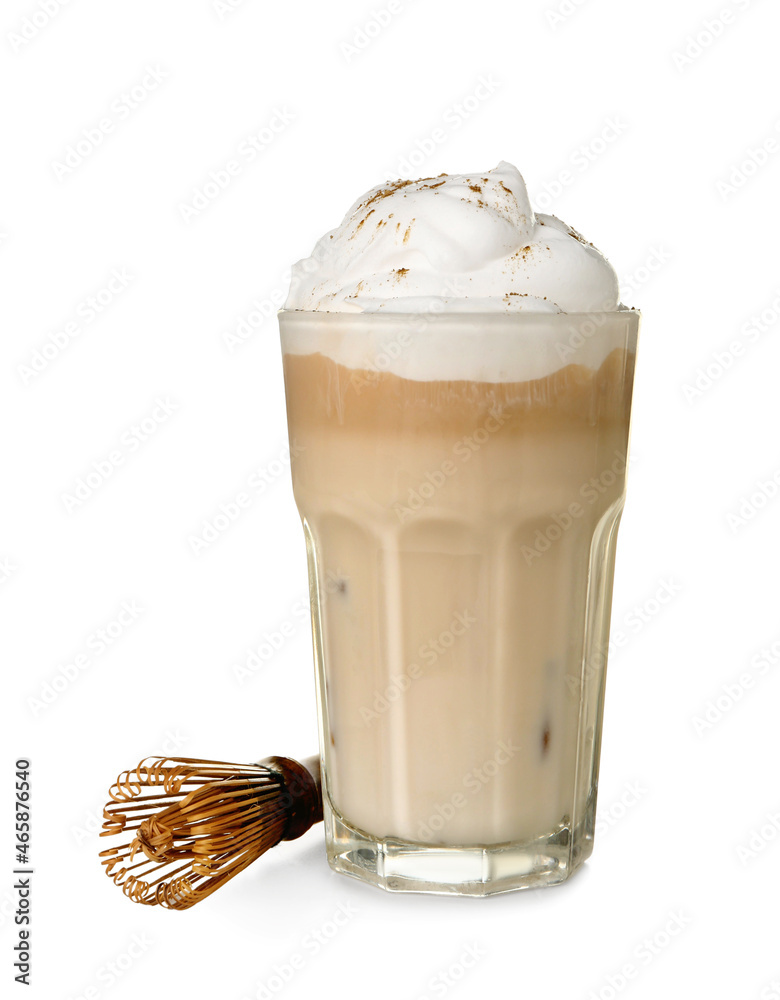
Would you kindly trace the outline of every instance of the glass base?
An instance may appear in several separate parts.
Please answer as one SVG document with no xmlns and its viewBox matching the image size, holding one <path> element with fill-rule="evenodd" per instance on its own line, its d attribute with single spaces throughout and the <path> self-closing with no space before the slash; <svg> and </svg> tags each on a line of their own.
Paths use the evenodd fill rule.
<svg viewBox="0 0 780 1000">
<path fill-rule="evenodd" d="M 574 831 L 563 823 L 551 833 L 532 841 L 485 846 L 436 846 L 390 839 L 380 840 L 353 828 L 332 808 L 325 805 L 328 860 L 332 869 L 389 891 L 455 895 L 484 896 L 563 883 L 578 869 L 592 852 L 592 833 L 583 831 L 587 822 Z"/>
</svg>

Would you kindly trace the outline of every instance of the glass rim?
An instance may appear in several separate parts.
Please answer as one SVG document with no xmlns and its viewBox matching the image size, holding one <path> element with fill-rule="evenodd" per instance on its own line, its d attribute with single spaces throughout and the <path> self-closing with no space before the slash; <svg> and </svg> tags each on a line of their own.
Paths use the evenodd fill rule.
<svg viewBox="0 0 780 1000">
<path fill-rule="evenodd" d="M 422 320 L 427 322 L 468 321 L 495 323 L 499 322 L 557 324 L 563 325 L 596 316 L 639 320 L 643 317 L 641 311 L 634 307 L 624 307 L 616 309 L 561 312 L 550 312 L 527 310 L 504 312 L 476 310 L 422 310 L 413 312 L 401 311 L 374 311 L 348 312 L 313 310 L 279 309 L 276 315 L 279 320 L 293 318 L 306 323 L 314 322 L 346 325 L 377 321 L 384 322 L 409 323 Z"/>
</svg>

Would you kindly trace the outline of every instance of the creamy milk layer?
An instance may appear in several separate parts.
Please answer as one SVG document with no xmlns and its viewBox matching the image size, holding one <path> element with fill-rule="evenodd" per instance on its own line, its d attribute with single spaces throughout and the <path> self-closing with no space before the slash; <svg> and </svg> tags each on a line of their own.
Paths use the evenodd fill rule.
<svg viewBox="0 0 780 1000">
<path fill-rule="evenodd" d="M 543 377 L 571 362 L 597 369 L 612 346 L 599 343 L 607 351 L 594 351 L 594 320 L 581 314 L 619 311 L 618 276 L 603 255 L 557 217 L 533 213 L 523 179 L 515 167 L 505 162 L 482 174 L 446 175 L 414 181 L 394 181 L 372 189 L 354 204 L 339 226 L 319 240 L 311 256 L 294 265 L 286 313 L 352 315 L 340 325 L 335 316 L 327 321 L 332 332 L 319 338 L 318 351 L 345 367 L 390 372 L 409 379 L 477 379 L 485 381 L 517 381 Z M 501 316 L 523 314 L 523 320 L 504 341 L 494 340 L 488 353 L 480 333 L 486 312 L 488 324 Z M 300 339 L 288 338 L 287 351 L 309 353 L 302 319 Z M 370 348 L 352 335 L 360 329 L 360 315 L 376 338 Z M 435 321 L 443 314 L 457 314 L 458 322 L 448 331 Z M 384 342 L 377 352 L 376 336 Z M 551 314 L 559 314 L 550 327 Z"/>
</svg>

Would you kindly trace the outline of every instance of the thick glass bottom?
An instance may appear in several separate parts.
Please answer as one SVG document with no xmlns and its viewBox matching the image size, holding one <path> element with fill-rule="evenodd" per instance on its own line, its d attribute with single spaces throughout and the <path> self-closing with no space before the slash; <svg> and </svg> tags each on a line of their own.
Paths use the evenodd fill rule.
<svg viewBox="0 0 780 1000">
<path fill-rule="evenodd" d="M 528 842 L 480 846 L 436 846 L 390 839 L 380 840 L 353 828 L 330 806 L 326 805 L 325 816 L 329 865 L 332 869 L 389 891 L 455 895 L 484 896 L 563 883 L 580 867 L 592 851 L 592 823 L 587 820 L 574 831 L 564 822 L 548 834 Z"/>
</svg>

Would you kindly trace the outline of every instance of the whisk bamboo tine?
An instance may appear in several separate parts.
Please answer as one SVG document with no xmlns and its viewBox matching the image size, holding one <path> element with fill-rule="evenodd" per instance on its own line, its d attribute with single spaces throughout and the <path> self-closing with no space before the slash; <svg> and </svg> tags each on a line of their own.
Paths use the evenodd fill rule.
<svg viewBox="0 0 780 1000">
<path fill-rule="evenodd" d="M 322 818 L 319 759 L 314 757 L 300 763 L 289 758 L 271 757 L 254 764 L 235 764 L 195 758 L 146 757 L 135 768 L 121 772 L 109 790 L 101 837 L 134 834 L 132 841 L 99 852 L 107 874 L 133 902 L 176 909 L 187 909 L 213 892 L 282 840 L 297 838 Z"/>
</svg>

